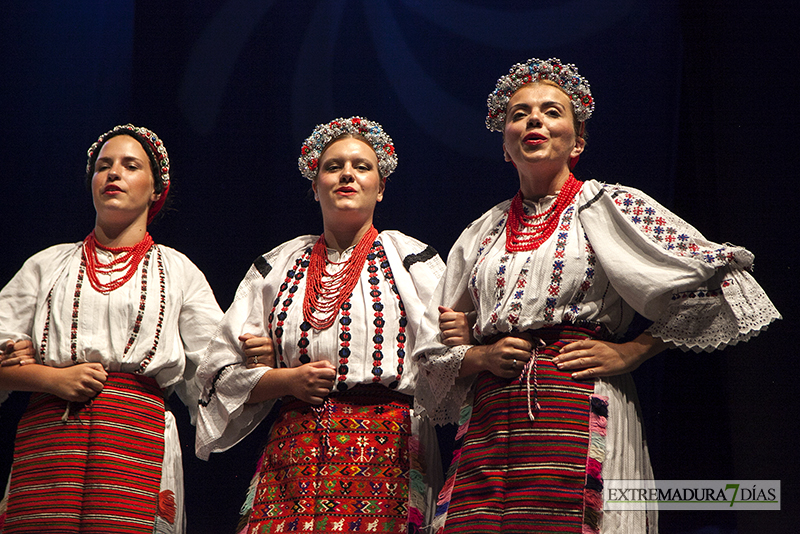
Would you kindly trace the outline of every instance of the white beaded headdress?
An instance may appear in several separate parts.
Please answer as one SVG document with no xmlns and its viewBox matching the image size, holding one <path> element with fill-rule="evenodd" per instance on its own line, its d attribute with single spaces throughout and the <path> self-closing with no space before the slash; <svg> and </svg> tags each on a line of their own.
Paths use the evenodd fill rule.
<svg viewBox="0 0 800 534">
<path fill-rule="evenodd" d="M 170 181 L 169 172 L 169 160 L 167 152 L 162 142 L 155 133 L 148 129 L 143 127 L 138 127 L 130 124 L 116 126 L 111 130 L 101 135 L 95 143 L 94 142 L 87 152 L 88 158 L 86 172 L 88 177 L 93 173 L 92 164 L 95 157 L 95 152 L 108 140 L 111 135 L 123 131 L 133 132 L 145 140 L 149 146 L 151 154 L 147 155 L 154 157 L 156 161 L 160 179 L 164 185 L 168 185 Z"/>
<path fill-rule="evenodd" d="M 495 90 L 490 94 L 487 100 L 488 112 L 486 119 L 486 125 L 489 130 L 500 132 L 504 131 L 507 104 L 514 92 L 524 85 L 541 80 L 549 80 L 555 83 L 564 90 L 571 100 L 576 117 L 580 123 L 590 118 L 595 106 L 588 81 L 578 74 L 577 68 L 572 64 L 565 64 L 555 57 L 545 61 L 536 58 L 532 58 L 523 64 L 519 63 L 511 67 L 508 74 L 501 77 L 497 82 Z"/>
<path fill-rule="evenodd" d="M 379 123 L 357 116 L 347 118 L 337 118 L 326 124 L 317 125 L 311 135 L 306 139 L 301 148 L 301 154 L 298 160 L 298 166 L 300 171 L 307 179 L 312 180 L 316 177 L 318 171 L 319 159 L 324 148 L 333 140 L 347 133 L 361 135 L 367 140 L 375 152 L 378 160 L 378 166 L 382 177 L 386 178 L 395 170 L 398 160 L 392 140 Z"/>
</svg>

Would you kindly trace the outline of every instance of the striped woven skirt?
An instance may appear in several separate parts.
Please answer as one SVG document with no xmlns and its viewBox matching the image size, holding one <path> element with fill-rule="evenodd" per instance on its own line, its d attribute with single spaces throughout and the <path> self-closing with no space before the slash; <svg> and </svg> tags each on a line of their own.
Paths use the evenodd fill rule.
<svg viewBox="0 0 800 534">
<path fill-rule="evenodd" d="M 602 467 L 607 406 L 606 400 L 593 395 L 594 383 L 574 381 L 568 372 L 558 371 L 552 361 L 561 347 L 573 341 L 594 337 L 597 330 L 570 326 L 533 331 L 546 345 L 537 350 L 536 365 L 515 380 L 501 379 L 486 371 L 476 378 L 473 412 L 460 449 L 456 451 L 457 470 L 440 495 L 440 508 L 446 511 L 445 533 L 525 532 L 530 533 L 590 533 L 599 531 L 602 511 Z"/>
<path fill-rule="evenodd" d="M 32 395 L 28 408 L 18 425 L 4 534 L 55 532 L 59 533 L 152 534 L 156 515 L 164 447 L 164 402 L 161 390 L 152 378 L 123 373 L 109 373 L 104 389 L 88 403 L 70 403 L 53 395 L 38 393 Z"/>
<path fill-rule="evenodd" d="M 358 385 L 344 393 L 330 396 L 322 406 L 316 407 L 293 398 L 285 399 L 278 417 L 273 426 L 248 498 L 250 502 L 246 533 L 285 532 L 321 533 L 326 532 L 406 532 L 409 515 L 409 442 L 411 434 L 410 407 L 411 397 L 388 389 L 380 385 Z"/>
</svg>

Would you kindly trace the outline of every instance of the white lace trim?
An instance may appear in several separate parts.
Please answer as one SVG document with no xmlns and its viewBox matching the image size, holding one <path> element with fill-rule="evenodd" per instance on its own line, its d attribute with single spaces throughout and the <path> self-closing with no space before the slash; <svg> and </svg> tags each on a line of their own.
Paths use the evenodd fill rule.
<svg viewBox="0 0 800 534">
<path fill-rule="evenodd" d="M 781 316 L 770 300 L 748 272 L 721 268 L 704 286 L 695 290 L 675 294 L 666 311 L 648 330 L 654 336 L 671 343 L 685 351 L 708 352 L 746 341 L 757 335 Z"/>
<path fill-rule="evenodd" d="M 415 408 L 420 415 L 427 416 L 433 424 L 439 425 L 458 422 L 461 408 L 465 401 L 472 385 L 473 377 L 463 378 L 458 377 L 462 362 L 467 351 L 472 345 L 462 345 L 448 348 L 441 352 L 428 352 L 419 362 L 419 371 L 415 393 Z"/>
</svg>

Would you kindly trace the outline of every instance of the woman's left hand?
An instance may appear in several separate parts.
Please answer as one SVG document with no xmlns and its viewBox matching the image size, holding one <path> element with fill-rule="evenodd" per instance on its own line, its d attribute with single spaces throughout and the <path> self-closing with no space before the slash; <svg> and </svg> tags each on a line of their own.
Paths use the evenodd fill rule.
<svg viewBox="0 0 800 534">
<path fill-rule="evenodd" d="M 666 343 L 647 334 L 642 334 L 633 341 L 621 344 L 597 340 L 582 340 L 567 344 L 560 350 L 560 354 L 552 360 L 560 371 L 573 371 L 572 378 L 579 380 L 584 380 L 617 375 L 633 371 L 645 361 L 666 348 Z"/>
<path fill-rule="evenodd" d="M 242 347 L 245 357 L 245 364 L 248 369 L 259 367 L 267 367 L 276 368 L 276 361 L 272 339 L 268 337 L 258 337 L 252 334 L 244 334 L 238 337 L 242 343 Z"/>
</svg>

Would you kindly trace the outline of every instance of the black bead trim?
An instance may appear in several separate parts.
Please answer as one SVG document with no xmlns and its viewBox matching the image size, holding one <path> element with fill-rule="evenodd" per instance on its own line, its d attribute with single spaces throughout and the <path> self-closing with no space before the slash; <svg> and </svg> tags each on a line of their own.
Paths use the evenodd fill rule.
<svg viewBox="0 0 800 534">
<path fill-rule="evenodd" d="M 405 257 L 403 261 L 403 265 L 406 270 L 409 271 L 411 266 L 415 263 L 420 262 L 425 262 L 429 260 L 438 255 L 437 251 L 431 246 L 427 246 L 427 248 L 421 252 L 416 254 L 411 254 Z"/>
<path fill-rule="evenodd" d="M 215 375 L 212 381 L 212 385 L 208 395 L 208 401 L 201 398 L 198 401 L 198 405 L 205 407 L 211 402 L 212 398 L 215 394 L 216 390 L 216 382 L 221 378 L 222 373 L 226 371 L 229 366 L 236 365 L 232 363 L 222 367 L 218 371 Z"/>
<path fill-rule="evenodd" d="M 265 279 L 266 275 L 267 276 L 272 269 L 272 267 L 263 256 L 260 256 L 254 260 L 253 265 Z"/>
</svg>

